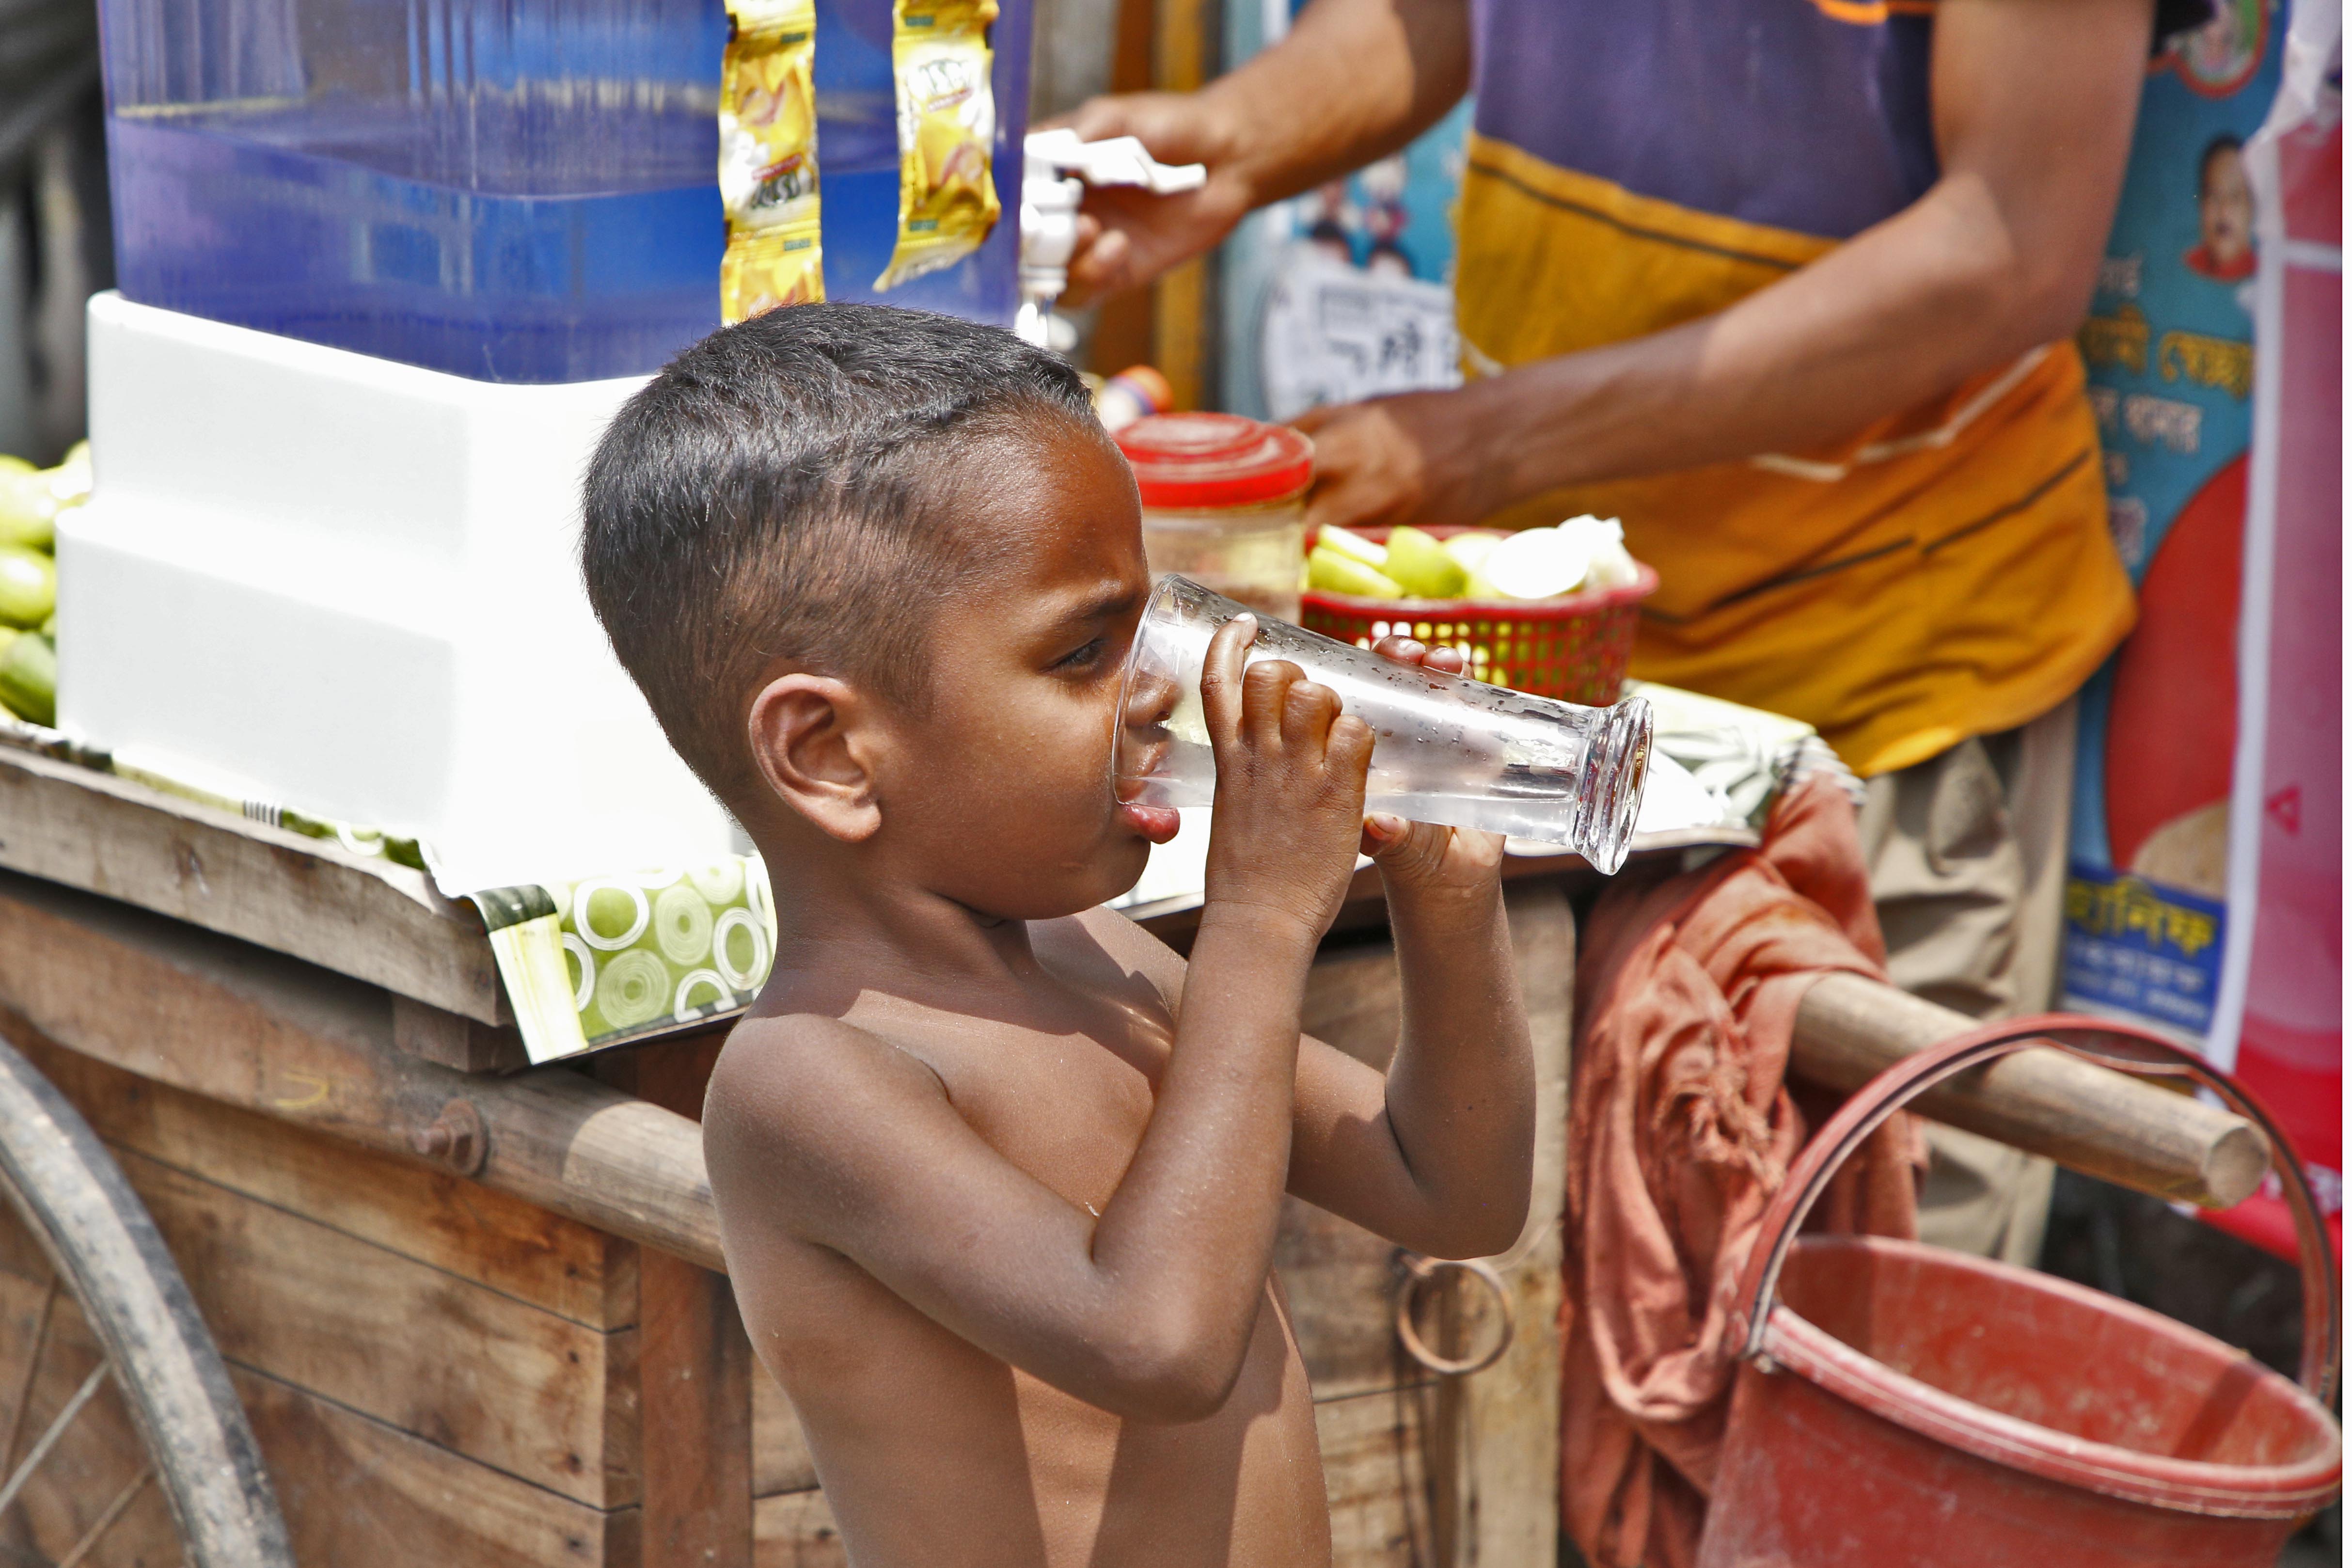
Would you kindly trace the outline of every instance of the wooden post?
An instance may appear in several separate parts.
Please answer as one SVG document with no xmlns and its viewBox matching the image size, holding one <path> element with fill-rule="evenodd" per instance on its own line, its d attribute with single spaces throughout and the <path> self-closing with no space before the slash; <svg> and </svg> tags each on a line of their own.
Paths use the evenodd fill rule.
<svg viewBox="0 0 2352 1568">
<path fill-rule="evenodd" d="M 1154 290 L 1145 287 L 1106 298 L 1096 308 L 1087 347 L 1088 367 L 1106 377 L 1154 358 Z M 1108 88 L 1113 94 L 1145 91 L 1155 85 L 1152 66 L 1156 16 L 1152 0 L 1116 0 Z"/>
<path fill-rule="evenodd" d="M 640 1421 L 645 1568 L 751 1568 L 753 1554 L 751 1402 L 752 1354 L 727 1279 L 673 1255 L 647 1249 L 639 1259 Z M 722 1036 L 649 1047 L 615 1060 L 603 1073 L 653 1104 L 696 1120 Z"/>
<path fill-rule="evenodd" d="M 1517 1245 L 1492 1262 L 1507 1287 L 1515 1337 L 1502 1360 L 1484 1373 L 1463 1380 L 1465 1487 L 1460 1562 L 1492 1568 L 1551 1567 L 1559 1537 L 1559 1338 L 1556 1329 L 1562 1297 L 1560 1215 L 1565 1195 L 1570 1048 L 1577 933 L 1567 894 L 1559 880 L 1538 879 L 1506 888 L 1514 949 L 1535 1048 L 1538 1098 L 1538 1135 L 1529 1216 Z M 1490 1308 L 1468 1331 L 1475 1350 L 1495 1329 Z M 1456 1275 L 1465 1300 L 1476 1300 L 1485 1292 Z"/>
<path fill-rule="evenodd" d="M 1476 1489 L 1465 1464 L 1472 1443 L 1466 1377 L 1440 1376 L 1433 1395 L 1435 1414 L 1429 1431 L 1427 1465 L 1431 1499 L 1431 1532 L 1433 1562 L 1450 1568 L 1475 1561 L 1471 1549 L 1475 1532 L 1474 1510 Z M 1458 1359 L 1465 1351 L 1461 1275 L 1448 1270 L 1429 1290 L 1435 1331 L 1432 1342 L 1440 1355 Z"/>
<path fill-rule="evenodd" d="M 1171 270 L 1156 284 L 1153 298 L 1154 362 L 1169 381 L 1176 409 L 1195 409 L 1215 401 L 1210 380 L 1207 321 L 1211 292 L 1210 258 L 1196 258 Z M 1216 7 L 1213 0 L 1158 0 L 1153 33 L 1152 85 L 1162 91 L 1195 91 L 1209 79 L 1215 54 Z"/>
</svg>

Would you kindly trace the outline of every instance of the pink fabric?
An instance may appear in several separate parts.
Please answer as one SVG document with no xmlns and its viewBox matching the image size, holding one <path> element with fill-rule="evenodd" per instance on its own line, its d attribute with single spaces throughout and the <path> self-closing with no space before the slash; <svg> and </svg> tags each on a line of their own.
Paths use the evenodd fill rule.
<svg viewBox="0 0 2352 1568">
<path fill-rule="evenodd" d="M 1762 846 L 1660 882 L 1622 881 L 1601 898 L 1580 940 L 1566 1220 L 1562 1436 L 1562 1521 L 1595 1568 L 1685 1568 L 1694 1559 L 1724 1428 L 1735 1362 L 1727 1327 L 1733 1287 L 1764 1209 L 1807 1132 L 1783 1079 L 1798 1004 L 1814 977 L 1840 970 L 1882 978 L 1885 951 L 1868 891 L 1852 805 L 1833 782 L 1818 777 L 1776 805 Z M 1916 1235 L 1913 1133 L 1898 1117 L 1850 1162 L 1819 1207 L 1819 1227 L 1905 1237 Z"/>
</svg>

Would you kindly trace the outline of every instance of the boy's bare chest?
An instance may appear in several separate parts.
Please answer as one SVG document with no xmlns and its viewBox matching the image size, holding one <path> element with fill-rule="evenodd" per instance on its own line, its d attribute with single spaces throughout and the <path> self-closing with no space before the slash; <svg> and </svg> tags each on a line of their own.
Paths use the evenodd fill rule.
<svg viewBox="0 0 2352 1568">
<path fill-rule="evenodd" d="M 1108 1006 L 1081 1020 L 1054 1019 L 1045 1026 L 997 1023 L 947 1042 L 929 1042 L 923 1054 L 943 1082 L 959 1115 L 1007 1160 L 1073 1204 L 1098 1213 L 1118 1184 L 1146 1130 L 1153 1108 L 1154 1088 L 1166 1060 L 1171 1036 L 1164 1017 Z M 1078 1029 L 1051 1028 L 1068 1022 L 1080 1023 Z"/>
</svg>

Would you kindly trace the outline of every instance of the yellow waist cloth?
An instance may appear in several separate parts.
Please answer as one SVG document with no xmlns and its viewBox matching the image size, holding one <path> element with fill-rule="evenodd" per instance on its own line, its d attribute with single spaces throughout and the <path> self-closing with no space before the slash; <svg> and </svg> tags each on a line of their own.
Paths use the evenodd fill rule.
<svg viewBox="0 0 2352 1568">
<path fill-rule="evenodd" d="M 2070 342 L 2048 345 L 1916 408 L 1882 419 L 1836 447 L 1570 489 L 1512 508 L 1497 523 L 1530 527 L 1583 511 L 1622 517 L 1632 552 L 1658 569 L 1663 586 L 1645 608 L 1633 668 L 1640 677 L 1785 713 L 1812 724 L 1859 773 L 1874 775 L 1927 759 L 1970 735 L 2009 729 L 2046 712 L 2076 689 L 2131 627 L 2132 590 L 2109 539 L 2098 444 L 2077 353 Z M 1679 207 L 1547 163 L 1494 139 L 1473 135 L 1462 193 L 1456 289 L 1465 357 L 1474 375 L 1645 334 L 1723 309 L 1831 248 L 1832 241 Z"/>
</svg>

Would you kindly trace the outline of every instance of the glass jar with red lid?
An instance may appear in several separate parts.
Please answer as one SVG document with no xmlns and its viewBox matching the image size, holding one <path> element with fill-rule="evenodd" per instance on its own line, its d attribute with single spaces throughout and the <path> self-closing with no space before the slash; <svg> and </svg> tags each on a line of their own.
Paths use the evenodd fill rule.
<svg viewBox="0 0 2352 1568">
<path fill-rule="evenodd" d="M 1142 509 L 1145 549 L 1153 574 L 1178 573 L 1234 599 L 1286 621 L 1297 620 L 1305 545 L 1304 499 L 1313 468 L 1312 446 L 1296 430 L 1224 413 L 1184 413 L 1145 417 L 1126 426 L 1114 437 L 1136 473 Z"/>
</svg>

